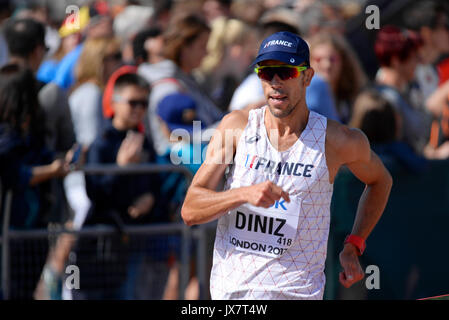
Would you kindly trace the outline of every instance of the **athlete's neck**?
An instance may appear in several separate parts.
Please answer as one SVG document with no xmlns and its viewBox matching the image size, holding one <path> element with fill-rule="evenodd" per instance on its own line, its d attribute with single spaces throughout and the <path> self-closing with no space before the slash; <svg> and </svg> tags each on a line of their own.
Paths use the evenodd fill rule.
<svg viewBox="0 0 449 320">
<path fill-rule="evenodd" d="M 272 115 L 270 111 L 266 107 L 264 123 L 267 134 L 271 144 L 280 152 L 290 149 L 296 142 L 299 139 L 307 124 L 309 116 L 309 110 L 305 105 L 297 110 L 295 109 L 289 116 L 282 118 L 278 118 Z"/>
<path fill-rule="evenodd" d="M 292 113 L 285 117 L 280 118 L 275 116 L 269 111 L 269 107 L 266 108 L 265 113 L 265 126 L 268 131 L 273 129 L 278 131 L 279 138 L 280 137 L 286 136 L 294 134 L 299 137 L 306 126 L 308 121 L 309 115 L 309 110 L 305 104 L 306 103 L 301 103 L 294 109 Z"/>
</svg>

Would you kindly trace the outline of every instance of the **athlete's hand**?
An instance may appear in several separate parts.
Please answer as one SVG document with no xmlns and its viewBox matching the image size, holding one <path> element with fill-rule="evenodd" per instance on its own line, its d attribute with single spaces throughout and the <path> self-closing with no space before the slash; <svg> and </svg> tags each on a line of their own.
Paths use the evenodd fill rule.
<svg viewBox="0 0 449 320">
<path fill-rule="evenodd" d="M 289 194 L 277 185 L 270 181 L 267 181 L 245 188 L 247 202 L 254 206 L 268 208 L 270 207 L 277 201 L 282 197 L 284 199 L 288 202 L 290 202 Z"/>
<path fill-rule="evenodd" d="M 365 277 L 359 261 L 356 249 L 352 244 L 346 244 L 339 257 L 341 265 L 343 270 L 339 275 L 339 280 L 342 285 L 346 288 L 348 288 Z"/>
</svg>

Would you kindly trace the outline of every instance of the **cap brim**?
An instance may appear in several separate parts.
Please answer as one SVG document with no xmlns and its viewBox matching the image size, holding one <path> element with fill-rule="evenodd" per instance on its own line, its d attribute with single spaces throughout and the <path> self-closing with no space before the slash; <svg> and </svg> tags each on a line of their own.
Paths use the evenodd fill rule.
<svg viewBox="0 0 449 320">
<path fill-rule="evenodd" d="M 261 55 L 256 58 L 251 65 L 251 67 L 253 67 L 257 64 L 263 61 L 270 60 L 275 60 L 283 62 L 290 65 L 294 65 L 297 66 L 301 64 L 307 60 L 303 59 L 298 59 L 298 57 L 288 53 L 280 52 L 268 52 L 266 53 Z"/>
</svg>

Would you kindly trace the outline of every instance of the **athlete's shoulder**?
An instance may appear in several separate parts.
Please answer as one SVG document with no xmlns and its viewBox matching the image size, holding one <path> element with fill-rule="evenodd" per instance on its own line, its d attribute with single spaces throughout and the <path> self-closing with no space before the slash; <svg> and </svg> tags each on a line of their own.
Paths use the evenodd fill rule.
<svg viewBox="0 0 449 320">
<path fill-rule="evenodd" d="M 216 129 L 210 141 L 208 148 L 208 153 L 206 158 L 206 162 L 210 162 L 210 159 L 219 160 L 219 163 L 229 163 L 227 162 L 223 162 L 225 157 L 232 159 L 239 140 L 247 124 L 249 113 L 242 110 L 236 110 L 225 115 Z"/>
<path fill-rule="evenodd" d="M 224 116 L 219 126 L 219 128 L 224 129 L 241 129 L 243 130 L 246 126 L 248 122 L 249 115 L 249 111 L 245 110 L 234 110 Z"/>
<path fill-rule="evenodd" d="M 328 120 L 326 139 L 327 149 L 328 149 L 337 156 L 345 163 L 355 161 L 358 159 L 369 156 L 370 146 L 369 142 L 365 134 L 359 129 L 355 128 L 351 128 L 336 121 L 329 119 Z"/>
<path fill-rule="evenodd" d="M 351 128 L 332 119 L 327 120 L 328 133 L 327 137 L 334 143 L 339 144 L 355 143 L 363 141 L 367 139 L 365 134 L 359 129 L 355 128 Z"/>
</svg>

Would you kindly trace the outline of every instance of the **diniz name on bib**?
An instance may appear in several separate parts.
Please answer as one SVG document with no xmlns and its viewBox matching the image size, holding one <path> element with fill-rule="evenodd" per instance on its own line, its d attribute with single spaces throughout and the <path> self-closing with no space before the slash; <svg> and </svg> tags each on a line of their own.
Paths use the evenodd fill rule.
<svg viewBox="0 0 449 320">
<path fill-rule="evenodd" d="M 271 257 L 276 257 L 282 255 L 292 244 L 296 236 L 298 223 L 300 212 L 300 203 L 293 201 L 287 203 L 284 199 L 280 199 L 271 207 L 267 209 L 253 206 L 249 204 L 243 205 L 231 212 L 231 222 L 229 226 L 229 240 L 230 244 L 240 251 L 252 252 Z"/>
</svg>

